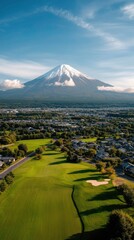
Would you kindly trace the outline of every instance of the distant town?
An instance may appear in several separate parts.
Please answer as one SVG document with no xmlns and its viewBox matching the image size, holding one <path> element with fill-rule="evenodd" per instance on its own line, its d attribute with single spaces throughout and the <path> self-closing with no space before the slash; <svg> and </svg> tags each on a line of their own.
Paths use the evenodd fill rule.
<svg viewBox="0 0 134 240">
<path fill-rule="evenodd" d="M 18 235 L 23 230 L 21 221 L 17 221 L 21 216 L 26 224 L 24 234 L 30 234 L 30 230 L 36 234 L 34 240 L 38 240 L 36 233 L 42 234 L 40 239 L 58 240 L 69 239 L 77 240 L 82 239 L 104 240 L 104 235 L 106 240 L 117 240 L 117 236 L 121 239 L 128 239 L 133 240 L 134 232 L 133 210 L 134 202 L 134 108 L 130 107 L 121 108 L 117 107 L 101 108 L 69 108 L 4 108 L 0 109 L 0 198 L 2 209 L 0 212 L 2 230 L 1 235 L 6 240 L 7 232 L 4 227 L 4 218 L 8 223 L 8 234 L 11 233 L 12 239 L 16 239 L 16 230 Z M 56 232 L 56 239 L 50 226 L 51 222 Z M 6 217 L 5 210 L 9 213 Z M 16 220 L 19 227 L 16 228 Z M 121 226 L 119 232 L 117 226 Z M 28 237 L 23 239 L 32 239 Z"/>
<path fill-rule="evenodd" d="M 62 139 L 61 143 L 61 147 L 64 148 L 64 143 L 67 138 L 70 142 L 72 149 L 80 160 L 89 162 L 94 161 L 113 161 L 117 160 L 118 164 L 116 165 L 122 165 L 125 173 L 134 177 L 134 108 L 100 108 L 96 109 L 66 108 L 49 109 L 35 108 L 23 108 L 19 109 L 0 109 L 0 142 L 1 146 L 0 155 L 0 168 L 5 164 L 11 164 L 17 157 L 11 150 L 6 153 L 5 148 L 8 149 L 8 145 L 12 145 L 15 141 L 31 139 L 35 139 L 52 138 L 53 140 Z"/>
</svg>

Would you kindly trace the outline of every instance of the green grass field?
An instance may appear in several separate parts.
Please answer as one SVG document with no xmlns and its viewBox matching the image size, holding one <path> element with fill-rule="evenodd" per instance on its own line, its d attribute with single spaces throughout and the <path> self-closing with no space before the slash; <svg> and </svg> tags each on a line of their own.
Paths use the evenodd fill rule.
<svg viewBox="0 0 134 240">
<path fill-rule="evenodd" d="M 15 181 L 0 197 L 0 230 L 0 239 L 5 240 L 50 240 L 87 239 L 98 240 L 98 230 L 104 227 L 106 223 L 111 210 L 119 208 L 124 208 L 125 204 L 119 199 L 115 188 L 113 187 L 111 182 L 107 185 L 95 187 L 85 181 L 89 179 L 103 180 L 102 176 L 97 172 L 93 166 L 86 163 L 76 164 L 67 163 L 63 154 L 56 152 L 46 150 L 41 160 L 36 160 L 32 159 L 14 171 L 15 175 Z M 74 187 L 74 198 L 85 227 L 85 231 L 88 232 L 88 238 L 82 237 L 81 239 L 81 223 L 71 197 L 73 185 Z M 32 141 L 30 141 L 29 145 L 32 151 Z M 43 144 L 42 139 L 39 144 Z M 47 139 L 45 143 L 49 143 Z"/>
<path fill-rule="evenodd" d="M 51 139 L 33 139 L 35 140 L 31 139 L 33 140 L 25 140 L 17 141 L 14 145 L 9 147 L 9 148 L 13 150 L 13 149 L 17 148 L 18 145 L 24 143 L 22 144 L 26 144 L 28 148 L 29 153 L 30 152 L 33 151 L 37 148 L 43 145 L 45 145 L 49 143 L 50 143 Z"/>
<path fill-rule="evenodd" d="M 89 143 L 88 142 L 90 143 L 91 142 L 96 142 L 97 138 L 95 137 L 91 137 L 93 138 L 85 138 L 80 140 L 83 142 Z"/>
</svg>

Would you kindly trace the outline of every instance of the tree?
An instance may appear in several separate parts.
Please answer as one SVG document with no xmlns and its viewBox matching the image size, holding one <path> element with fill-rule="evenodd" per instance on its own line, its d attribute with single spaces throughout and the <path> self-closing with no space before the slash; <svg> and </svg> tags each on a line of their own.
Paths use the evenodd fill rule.
<svg viewBox="0 0 134 240">
<path fill-rule="evenodd" d="M 25 155 L 25 151 L 23 150 L 18 150 L 17 152 L 17 156 L 20 157 L 24 157 Z"/>
<path fill-rule="evenodd" d="M 18 147 L 19 150 L 23 150 L 25 153 L 26 154 L 28 150 L 28 148 L 26 144 L 19 144 Z"/>
<path fill-rule="evenodd" d="M 116 173 L 115 172 L 115 171 L 113 167 L 111 166 L 109 167 L 108 167 L 105 169 L 107 174 L 110 176 Z"/>
<path fill-rule="evenodd" d="M 55 145 L 59 147 L 63 145 L 63 139 L 59 138 L 61 139 L 59 139 L 55 141 Z"/>
<path fill-rule="evenodd" d="M 6 190 L 6 184 L 4 180 L 0 183 L 0 191 L 3 192 Z"/>
<path fill-rule="evenodd" d="M 106 165 L 106 163 L 101 161 L 98 161 L 96 164 L 96 166 L 97 170 L 101 172 L 105 169 Z"/>
<path fill-rule="evenodd" d="M 5 176 L 5 180 L 8 185 L 10 185 L 13 181 L 13 179 L 9 174 Z"/>
<path fill-rule="evenodd" d="M 7 174 L 13 178 L 15 177 L 14 173 L 13 172 L 9 172 L 9 174 Z"/>
<path fill-rule="evenodd" d="M 85 156 L 91 158 L 93 158 L 96 154 L 96 150 L 94 148 L 90 148 L 86 153 L 85 151 Z"/>
<path fill-rule="evenodd" d="M 123 184 L 119 186 L 118 189 L 119 190 L 121 194 L 123 194 L 124 199 L 126 202 L 128 206 L 133 207 L 134 205 L 134 189 L 125 184 Z"/>
<path fill-rule="evenodd" d="M 4 149 L 0 149 L 0 155 L 1 153 L 3 157 L 6 156 L 4 157 L 10 156 L 8 157 L 12 157 L 14 154 L 12 150 L 6 147 L 2 148 Z"/>
<path fill-rule="evenodd" d="M 109 239 L 112 240 L 116 239 L 125 240 L 133 240 L 134 238 L 134 221 L 132 217 L 131 217 L 126 213 L 122 211 L 116 210 L 114 210 L 110 215 L 109 220 L 107 226 L 107 230 Z"/>
<path fill-rule="evenodd" d="M 77 163 L 81 162 L 81 158 L 75 153 L 71 153 L 71 154 L 70 156 L 70 151 L 69 154 L 67 156 L 67 160 L 68 162 Z"/>
<path fill-rule="evenodd" d="M 110 156 L 115 157 L 116 155 L 117 150 L 116 149 L 115 147 L 112 147 L 109 151 Z"/>
<path fill-rule="evenodd" d="M 0 142 L 1 144 L 6 145 L 11 143 L 11 141 L 9 137 L 7 136 L 3 136 L 2 138 L 1 136 Z"/>
<path fill-rule="evenodd" d="M 35 150 L 36 154 L 42 154 L 44 150 L 43 147 L 40 147 Z"/>
<path fill-rule="evenodd" d="M 40 154 L 36 154 L 35 159 L 38 160 L 42 159 L 42 155 Z"/>
</svg>

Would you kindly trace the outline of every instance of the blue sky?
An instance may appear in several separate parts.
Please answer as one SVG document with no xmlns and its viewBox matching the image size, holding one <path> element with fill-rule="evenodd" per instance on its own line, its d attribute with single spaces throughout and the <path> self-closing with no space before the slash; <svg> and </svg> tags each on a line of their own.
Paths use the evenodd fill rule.
<svg viewBox="0 0 134 240">
<path fill-rule="evenodd" d="M 114 0 L 89 0 L 39 0 L 25 0 L 21 1 L 13 0 L 0 1 L 0 83 L 1 85 L 8 80 L 8 84 L 16 86 L 26 81 L 31 80 L 52 68 L 63 63 L 68 64 L 94 78 L 96 78 L 120 88 L 134 88 L 134 2 L 130 1 Z"/>
</svg>

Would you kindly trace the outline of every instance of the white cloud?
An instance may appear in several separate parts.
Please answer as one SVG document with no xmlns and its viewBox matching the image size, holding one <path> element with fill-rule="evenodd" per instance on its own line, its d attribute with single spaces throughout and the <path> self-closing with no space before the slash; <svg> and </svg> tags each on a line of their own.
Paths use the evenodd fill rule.
<svg viewBox="0 0 134 240">
<path fill-rule="evenodd" d="M 97 69 L 99 70 L 95 73 L 97 74 L 94 73 L 95 77 L 100 79 L 114 86 L 122 87 L 127 89 L 128 88 L 133 88 L 134 86 L 134 66 L 133 64 L 134 60 L 134 56 L 130 53 L 128 56 L 116 57 L 105 60 L 102 60 L 96 64 L 94 72 Z"/>
<path fill-rule="evenodd" d="M 110 49 L 121 50 L 119 49 L 124 49 L 127 47 L 125 43 L 119 39 L 115 37 L 109 33 L 103 31 L 99 29 L 98 29 L 88 22 L 81 17 L 73 15 L 70 11 L 61 9 L 59 9 L 47 6 L 43 6 L 43 7 L 38 8 L 33 11 L 25 13 L 25 14 L 18 16 L 11 17 L 6 19 L 2 19 L 0 20 L 0 24 L 8 23 L 11 22 L 16 21 L 22 18 L 24 18 L 37 14 L 45 12 L 51 13 L 52 14 L 63 18 L 86 30 L 90 32 L 104 40 L 110 48 Z M 92 10 L 89 15 L 93 15 L 94 14 Z"/>
<path fill-rule="evenodd" d="M 19 80 L 16 79 L 12 80 L 7 79 L 5 80 L 4 81 L 0 83 L 0 90 L 5 90 L 16 89 L 23 88 L 24 87 L 24 83 L 23 85 Z"/>
<path fill-rule="evenodd" d="M 43 74 L 49 70 L 50 70 L 50 68 L 41 64 L 35 62 L 29 61 L 16 61 L 4 59 L 0 58 L 0 74 L 8 76 L 18 77 L 20 78 L 27 79 L 27 80 L 35 78 L 42 74 Z"/>
<path fill-rule="evenodd" d="M 133 4 L 129 4 L 125 6 L 121 9 L 124 14 L 130 19 L 134 19 L 134 4 L 132 3 Z"/>
<path fill-rule="evenodd" d="M 91 32 L 97 36 L 101 38 L 108 44 L 111 49 L 117 49 L 115 50 L 121 49 L 125 49 L 126 47 L 125 43 L 124 42 L 120 40 L 108 33 L 101 31 L 103 30 L 98 29 L 88 22 L 86 21 L 82 18 L 74 15 L 69 11 L 61 9 L 57 9 L 52 7 L 45 6 L 39 9 L 38 10 L 38 11 L 47 12 L 51 13 L 55 15 L 63 18 L 69 21 L 74 23 L 76 25 L 90 32 Z"/>
<path fill-rule="evenodd" d="M 110 91 L 114 92 L 127 93 L 134 93 L 134 88 L 130 88 L 116 87 L 112 86 L 114 87 L 110 86 L 112 87 L 101 86 L 98 86 L 98 90 L 101 91 Z"/>
<path fill-rule="evenodd" d="M 82 15 L 84 19 L 93 19 L 95 17 L 96 9 L 95 8 L 87 7 L 83 9 L 82 10 Z"/>
</svg>

